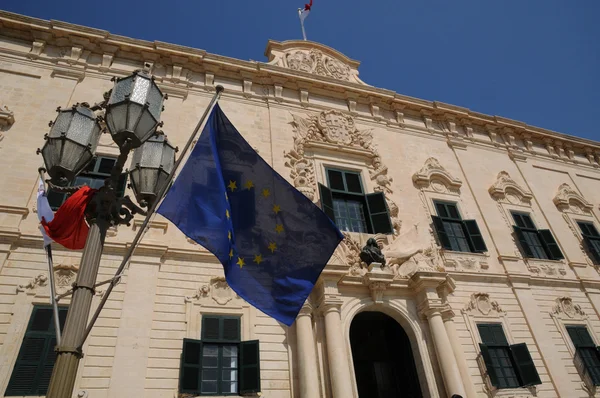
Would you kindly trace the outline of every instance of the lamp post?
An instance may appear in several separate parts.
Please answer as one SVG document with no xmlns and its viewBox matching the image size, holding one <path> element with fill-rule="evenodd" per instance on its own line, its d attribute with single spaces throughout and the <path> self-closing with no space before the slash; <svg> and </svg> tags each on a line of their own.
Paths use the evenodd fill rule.
<svg viewBox="0 0 600 398">
<path fill-rule="evenodd" d="M 60 344 L 56 348 L 57 356 L 47 394 L 47 398 L 71 398 L 79 362 L 82 356 L 81 348 L 86 335 L 86 329 L 95 285 L 107 230 L 111 226 L 129 223 L 136 213 L 146 214 L 128 196 L 119 197 L 117 193 L 118 181 L 130 151 L 134 150 L 134 167 L 131 175 L 132 187 L 141 207 L 149 207 L 163 193 L 173 170 L 176 149 L 169 144 L 165 135 L 158 132 L 164 97 L 152 77 L 144 72 L 136 71 L 130 76 L 116 80 L 113 88 L 104 103 L 91 107 L 84 103 L 75 105 L 67 110 L 58 109 L 58 115 L 55 121 L 50 123 L 51 130 L 45 137 L 46 143 L 38 153 L 42 153 L 51 184 L 55 187 L 63 187 L 73 180 L 92 160 L 102 131 L 102 118 L 93 112 L 105 108 L 105 126 L 120 149 L 120 153 L 108 179 L 94 195 L 85 212 L 90 227 L 76 281 L 73 285 L 73 294 Z"/>
</svg>

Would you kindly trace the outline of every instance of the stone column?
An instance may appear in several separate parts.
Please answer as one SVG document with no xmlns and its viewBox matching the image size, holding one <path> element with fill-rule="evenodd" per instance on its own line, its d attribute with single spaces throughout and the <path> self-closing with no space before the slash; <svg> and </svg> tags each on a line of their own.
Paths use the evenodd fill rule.
<svg viewBox="0 0 600 398">
<path fill-rule="evenodd" d="M 465 390 L 451 344 L 444 326 L 441 312 L 439 308 L 430 308 L 424 311 L 429 323 L 437 355 L 441 369 L 447 393 L 449 397 L 454 394 L 458 394 L 464 397 L 466 396 Z"/>
<path fill-rule="evenodd" d="M 453 322 L 454 312 L 449 308 L 442 312 L 442 315 L 447 334 L 456 359 L 466 393 L 466 398 L 477 398 L 475 387 L 469 373 L 468 367 L 456 329 L 454 321 Z"/>
<path fill-rule="evenodd" d="M 446 300 L 446 296 L 454 291 L 455 285 L 451 278 L 445 273 L 426 271 L 418 271 L 410 278 L 409 285 L 417 294 L 420 312 L 427 318 L 430 328 L 437 356 L 444 381 L 447 396 L 451 397 L 454 393 L 465 397 L 466 393 L 455 356 L 453 351 L 452 344 L 446 331 L 442 317 L 442 311 L 449 309 Z"/>
<path fill-rule="evenodd" d="M 297 344 L 297 356 L 299 376 L 299 382 L 300 398 L 316 398 L 320 397 L 320 388 L 317 370 L 317 360 L 311 315 L 314 307 L 307 302 L 302 308 L 295 321 Z"/>
<path fill-rule="evenodd" d="M 354 397 L 351 385 L 351 377 L 348 356 L 347 356 L 345 340 L 341 324 L 341 314 L 340 309 L 341 305 L 341 301 L 326 300 L 321 306 L 321 310 L 324 316 L 325 326 L 326 342 L 332 391 L 333 398 L 349 398 Z"/>
</svg>

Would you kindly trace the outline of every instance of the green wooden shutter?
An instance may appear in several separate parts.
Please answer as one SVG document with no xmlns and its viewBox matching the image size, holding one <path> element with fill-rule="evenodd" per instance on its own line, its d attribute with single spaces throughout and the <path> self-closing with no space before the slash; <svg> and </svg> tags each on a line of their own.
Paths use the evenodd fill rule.
<svg viewBox="0 0 600 398">
<path fill-rule="evenodd" d="M 220 326 L 220 317 L 216 316 L 202 316 L 202 340 L 219 340 L 221 334 L 220 331 L 221 330 Z"/>
<path fill-rule="evenodd" d="M 200 394 L 201 371 L 202 347 L 203 343 L 199 340 L 185 339 L 183 341 L 183 348 L 181 357 L 180 372 L 180 384 L 179 388 L 180 392 L 185 393 Z"/>
<path fill-rule="evenodd" d="M 482 357 L 483 358 L 487 373 L 488 376 L 492 385 L 498 387 L 498 379 L 489 352 L 488 347 L 484 344 L 479 343 L 480 348 Z"/>
<path fill-rule="evenodd" d="M 525 238 L 522 230 L 521 227 L 517 226 L 512 226 L 518 241 L 523 252 L 524 257 L 529 258 L 534 258 L 533 253 L 530 247 Z"/>
<path fill-rule="evenodd" d="M 321 208 L 330 219 L 335 223 L 335 218 L 333 206 L 333 200 L 331 190 L 322 184 L 318 184 L 319 186 L 320 200 L 321 204 Z"/>
<path fill-rule="evenodd" d="M 523 386 L 529 386 L 542 384 L 538 373 L 529 351 L 525 343 L 510 345 L 511 354 L 513 359 L 513 362 L 520 377 L 522 387 Z"/>
<path fill-rule="evenodd" d="M 550 258 L 553 260 L 557 260 L 564 259 L 564 257 L 561 251 L 550 230 L 538 230 L 538 235 L 539 235 L 543 245 L 544 245 Z"/>
<path fill-rule="evenodd" d="M 31 395 L 37 393 L 37 386 L 39 378 L 39 373 L 38 371 L 43 360 L 46 349 L 48 337 L 42 336 L 33 337 L 24 337 L 14 369 L 5 394 L 7 396 L 18 396 Z"/>
<path fill-rule="evenodd" d="M 481 233 L 475 220 L 464 220 L 463 223 L 467 232 L 467 234 L 470 240 L 473 250 L 474 251 L 479 253 L 487 251 L 487 247 Z"/>
<path fill-rule="evenodd" d="M 251 341 L 240 342 L 240 383 L 239 394 L 249 394 L 261 391 L 260 368 L 260 361 L 259 340 L 255 340 Z"/>
<path fill-rule="evenodd" d="M 593 260 L 596 265 L 600 265 L 600 253 L 597 249 L 595 245 L 593 244 L 592 240 L 589 236 L 583 235 L 584 246 L 590 254 Z"/>
<path fill-rule="evenodd" d="M 393 234 L 393 229 L 389 214 L 385 197 L 383 192 L 377 192 L 375 193 L 365 195 L 368 210 L 373 230 L 373 233 L 389 234 Z"/>
<path fill-rule="evenodd" d="M 221 320 L 222 324 L 221 331 L 222 329 L 221 339 L 227 341 L 234 341 L 236 342 L 240 340 L 240 318 L 235 317 L 223 317 Z"/>
<path fill-rule="evenodd" d="M 38 384 L 39 385 L 38 392 L 41 395 L 46 395 L 53 369 L 57 356 L 57 354 L 55 350 L 56 346 L 56 338 L 51 338 L 46 348 L 45 358 L 42 366 L 41 373 Z"/>
<path fill-rule="evenodd" d="M 433 223 L 434 229 L 437 235 L 439 242 L 444 249 L 452 250 L 451 244 L 441 218 L 437 216 L 432 216 Z"/>
</svg>

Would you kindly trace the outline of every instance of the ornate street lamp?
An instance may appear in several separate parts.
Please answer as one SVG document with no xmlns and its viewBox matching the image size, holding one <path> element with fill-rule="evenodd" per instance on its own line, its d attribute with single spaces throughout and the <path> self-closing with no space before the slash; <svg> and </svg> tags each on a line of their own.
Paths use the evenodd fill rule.
<svg viewBox="0 0 600 398">
<path fill-rule="evenodd" d="M 172 146 L 168 141 L 166 136 L 160 132 L 149 139 L 134 151 L 132 159 L 131 168 L 129 172 L 132 189 L 139 204 L 143 207 L 150 206 L 155 200 L 157 196 L 166 183 L 175 163 L 175 152 L 178 150 Z"/>
<path fill-rule="evenodd" d="M 42 153 L 47 171 L 55 185 L 65 186 L 80 172 L 84 169 L 93 158 L 100 137 L 101 129 L 96 116 L 86 103 L 78 104 L 67 110 L 57 109 L 58 115 L 55 121 L 49 124 L 51 128 L 50 132 L 44 136 L 46 142 L 41 150 L 37 150 Z"/>
<path fill-rule="evenodd" d="M 137 148 L 149 138 L 155 131 L 158 125 L 163 106 L 163 94 L 154 81 L 153 77 L 142 71 L 137 71 L 132 75 L 121 79 L 117 79 L 109 99 L 106 105 L 106 123 L 114 141 L 121 147 L 128 139 L 132 148 Z"/>
</svg>

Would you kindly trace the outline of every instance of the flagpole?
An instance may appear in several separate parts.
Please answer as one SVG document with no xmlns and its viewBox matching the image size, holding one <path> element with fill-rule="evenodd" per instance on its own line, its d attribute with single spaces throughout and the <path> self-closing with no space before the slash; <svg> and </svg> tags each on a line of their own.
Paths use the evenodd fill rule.
<svg viewBox="0 0 600 398">
<path fill-rule="evenodd" d="M 298 15 L 300 20 L 302 31 L 304 41 L 307 41 L 306 33 L 305 31 L 304 22 L 301 16 L 302 10 L 301 8 L 298 8 Z"/>
<path fill-rule="evenodd" d="M 56 339 L 56 344 L 59 345 L 61 344 L 61 335 L 59 315 L 58 306 L 56 298 L 54 277 L 53 260 L 52 256 L 51 243 L 47 244 L 44 238 L 44 249 L 45 249 L 48 266 L 49 273 L 50 295 L 50 303 L 53 309 L 53 315 L 55 327 Z M 44 168 L 40 167 L 38 171 L 43 189 L 44 195 L 47 193 L 45 183 L 43 178 L 45 170 Z M 38 207 L 38 212 L 41 211 Z"/>
<path fill-rule="evenodd" d="M 219 99 L 224 89 L 222 85 L 217 85 L 215 93 L 204 113 L 198 122 L 193 132 L 189 138 L 179 157 L 175 163 L 173 168 L 167 180 L 168 182 L 163 187 L 150 207 L 143 223 L 139 229 L 132 243 L 126 253 L 119 267 L 115 273 L 115 277 L 111 281 L 86 329 L 81 341 L 79 347 L 83 346 L 110 294 L 120 278 L 123 271 L 134 251 L 156 209 L 167 191 L 171 186 L 174 176 L 186 155 L 197 134 L 204 122 L 210 111 Z"/>
</svg>

